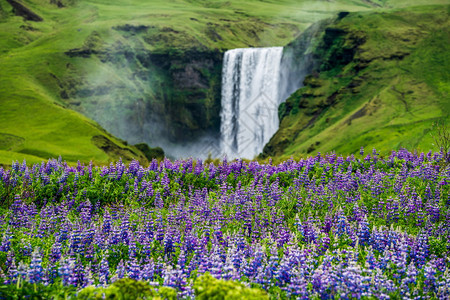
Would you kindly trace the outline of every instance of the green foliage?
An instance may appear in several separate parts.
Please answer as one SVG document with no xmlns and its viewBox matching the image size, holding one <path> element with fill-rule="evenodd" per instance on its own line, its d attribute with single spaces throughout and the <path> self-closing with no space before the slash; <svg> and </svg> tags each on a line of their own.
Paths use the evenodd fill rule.
<svg viewBox="0 0 450 300">
<path fill-rule="evenodd" d="M 166 300 L 176 300 L 177 298 L 177 292 L 175 289 L 167 287 L 162 287 L 158 289 L 159 296 L 160 298 Z"/>
<path fill-rule="evenodd" d="M 441 120 L 433 124 L 433 130 L 432 134 L 435 144 L 435 145 L 441 152 L 443 156 L 441 164 L 442 163 L 444 166 L 450 164 L 450 130 L 448 126 Z"/>
<path fill-rule="evenodd" d="M 241 283 L 235 281 L 221 280 L 217 279 L 213 277 L 208 272 L 203 275 L 197 278 L 194 284 L 196 299 L 205 300 L 212 299 L 216 300 L 227 299 L 235 300 L 242 299 L 269 299 L 269 297 L 265 291 L 255 288 L 250 288 L 246 287 Z"/>
<path fill-rule="evenodd" d="M 77 299 L 92 300 L 109 299 L 128 300 L 159 299 L 176 300 L 176 292 L 174 289 L 167 287 L 162 287 L 157 291 L 151 287 L 148 283 L 127 278 L 125 278 L 117 281 L 105 288 L 103 287 L 98 287 L 90 286 L 83 289 L 77 294 Z"/>
<path fill-rule="evenodd" d="M 445 257 L 450 249 L 447 249 L 447 247 L 448 241 L 444 240 L 446 239 L 442 237 L 439 238 L 435 237 L 431 237 L 429 241 L 430 248 L 430 252 L 438 257 Z"/>
<path fill-rule="evenodd" d="M 149 285 L 143 282 L 127 278 L 126 279 L 122 279 L 115 282 L 110 286 L 118 290 L 118 294 L 123 296 L 123 299 L 138 299 L 144 297 L 153 295 L 153 291 Z"/>
<path fill-rule="evenodd" d="M 0 299 L 12 299 L 10 300 L 21 299 L 41 300 L 52 299 L 56 300 L 63 299 L 68 299 L 75 294 L 76 288 L 72 286 L 63 286 L 60 284 L 42 285 L 44 284 L 31 284 L 27 282 L 20 281 L 17 283 L 5 285 L 6 284 L 0 284 Z"/>
</svg>

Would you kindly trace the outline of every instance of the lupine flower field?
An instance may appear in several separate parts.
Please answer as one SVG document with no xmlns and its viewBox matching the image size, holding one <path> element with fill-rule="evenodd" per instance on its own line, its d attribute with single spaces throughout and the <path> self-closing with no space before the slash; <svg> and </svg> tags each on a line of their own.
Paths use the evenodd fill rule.
<svg viewBox="0 0 450 300">
<path fill-rule="evenodd" d="M 181 299 L 201 298 L 201 291 L 195 288 L 199 278 L 214 278 L 261 290 L 261 296 L 294 299 L 450 299 L 450 193 L 450 167 L 440 153 L 411 153 L 403 149 L 383 158 L 374 150 L 367 154 L 361 148 L 361 155 L 342 157 L 335 154 L 319 155 L 298 161 L 288 160 L 277 165 L 225 160 L 217 165 L 190 160 L 153 162 L 146 168 L 134 161 L 127 165 L 120 162 L 102 167 L 86 165 L 69 166 L 60 160 L 51 160 L 33 166 L 17 162 L 7 169 L 0 168 L 0 194 L 1 206 L 0 231 L 0 298 L 8 298 L 2 290 L 19 287 L 24 283 L 34 286 L 50 286 L 67 288 L 66 298 L 75 297 L 88 287 L 105 288 L 125 277 L 134 279 L 157 291 L 168 287 Z"/>
</svg>

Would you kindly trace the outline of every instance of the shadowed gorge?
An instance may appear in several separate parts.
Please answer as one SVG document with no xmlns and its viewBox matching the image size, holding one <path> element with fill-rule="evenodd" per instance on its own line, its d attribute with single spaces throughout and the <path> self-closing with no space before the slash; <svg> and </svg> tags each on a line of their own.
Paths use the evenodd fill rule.
<svg viewBox="0 0 450 300">
<path fill-rule="evenodd" d="M 187 156 L 194 155 L 196 151 L 187 149 L 206 136 L 214 138 L 219 128 L 221 62 L 222 56 L 218 51 L 192 50 L 181 53 L 155 53 L 147 50 L 142 46 L 133 48 L 128 45 L 114 44 L 111 49 L 103 49 L 94 53 L 90 50 L 76 49 L 65 52 L 69 56 L 85 60 L 88 68 L 99 68 L 94 74 L 87 74 L 87 78 L 78 83 L 74 82 L 67 84 L 70 80 L 64 80 L 66 84 L 62 85 L 61 93 L 66 99 L 71 108 L 78 111 L 95 120 L 108 131 L 132 144 L 143 143 L 164 148 L 172 157 L 180 157 L 181 153 Z M 74 78 L 82 78 L 79 74 Z"/>
</svg>

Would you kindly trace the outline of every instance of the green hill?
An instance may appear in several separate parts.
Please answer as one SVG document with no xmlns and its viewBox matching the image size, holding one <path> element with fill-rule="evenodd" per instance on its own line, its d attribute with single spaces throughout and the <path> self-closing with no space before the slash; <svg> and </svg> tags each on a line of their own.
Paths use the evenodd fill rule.
<svg viewBox="0 0 450 300">
<path fill-rule="evenodd" d="M 0 80 L 1 134 L 0 163 L 10 163 L 11 159 L 27 159 L 33 161 L 62 155 L 63 159 L 104 162 L 118 157 L 104 152 L 92 143 L 93 136 L 105 135 L 96 124 L 72 111 L 76 111 L 97 122 L 111 133 L 134 144 L 160 136 L 168 136 L 173 143 L 195 138 L 207 130 L 217 130 L 220 120 L 220 83 L 222 52 L 228 48 L 287 44 L 312 22 L 331 16 L 333 12 L 342 9 L 355 10 L 368 9 L 372 6 L 362 2 L 344 1 L 322 5 L 311 1 L 294 1 L 266 2 L 254 1 L 112 1 L 39 0 L 0 0 Z M 154 123 L 162 124 L 166 131 L 157 133 Z M 122 142 L 114 140 L 118 147 L 125 147 Z"/>
<path fill-rule="evenodd" d="M 146 140 L 150 145 L 157 135 L 167 137 L 167 144 L 192 141 L 206 133 L 217 131 L 219 125 L 221 64 L 223 51 L 232 48 L 258 46 L 282 46 L 291 42 L 312 23 L 333 16 L 339 11 L 386 11 L 396 7 L 424 4 L 444 4 L 449 2 L 441 0 L 421 1 L 369 1 L 365 0 L 313 1 L 286 0 L 282 1 L 209 1 L 193 0 L 153 1 L 49 0 L 0 0 L 0 164 L 9 164 L 12 159 L 24 159 L 33 162 L 60 155 L 69 162 L 93 160 L 101 164 L 120 157 L 145 159 L 141 151 L 110 135 L 102 127 L 112 134 L 133 144 Z M 291 151 L 279 146 L 276 137 L 273 141 L 274 154 L 294 153 L 306 144 L 292 139 Z M 332 75 L 334 69 L 320 73 L 324 82 Z M 367 15 L 359 14 L 342 19 L 348 22 Z M 336 84 L 345 85 L 349 78 L 346 74 Z M 395 86 L 402 94 L 404 86 L 403 80 Z M 350 100 L 350 109 L 358 105 Z M 437 108 L 428 112 L 434 116 Z M 430 70 L 430 81 L 435 80 Z M 417 56 L 426 56 L 427 50 Z M 429 58 L 429 64 L 438 65 Z M 420 73 L 417 65 L 413 72 Z"/>
<path fill-rule="evenodd" d="M 265 148 L 262 156 L 298 156 L 320 152 L 356 153 L 363 144 L 385 152 L 403 147 L 422 150 L 436 149 L 432 139 L 433 123 L 440 121 L 450 124 L 450 37 L 449 6 L 431 6 L 405 9 L 390 12 L 386 11 L 344 14 L 326 27 L 318 45 L 313 51 L 316 62 L 315 70 L 304 81 L 305 86 L 293 94 L 280 108 L 281 125 L 279 130 Z M 288 47 L 296 48 L 295 42 Z"/>
</svg>

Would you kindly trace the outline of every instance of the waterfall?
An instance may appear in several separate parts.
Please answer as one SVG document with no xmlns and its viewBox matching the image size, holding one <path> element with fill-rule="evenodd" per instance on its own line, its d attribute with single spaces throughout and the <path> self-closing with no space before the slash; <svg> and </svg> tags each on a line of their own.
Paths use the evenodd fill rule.
<svg viewBox="0 0 450 300">
<path fill-rule="evenodd" d="M 221 119 L 221 152 L 229 158 L 251 158 L 262 152 L 264 146 L 279 128 L 278 107 L 281 101 L 279 92 L 280 70 L 283 47 L 272 47 L 270 48 L 251 48 L 230 50 L 225 53 L 222 72 Z"/>
</svg>

